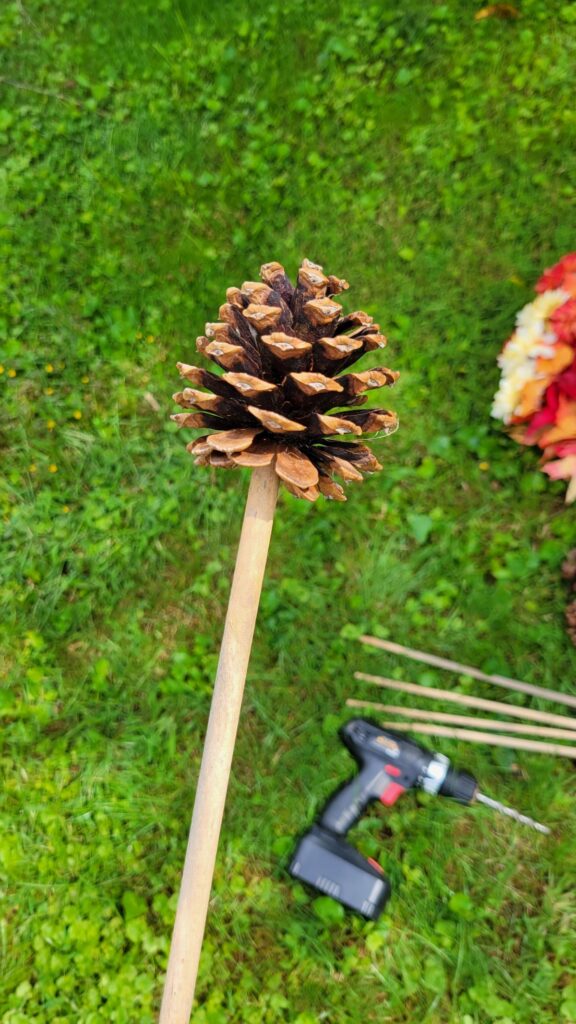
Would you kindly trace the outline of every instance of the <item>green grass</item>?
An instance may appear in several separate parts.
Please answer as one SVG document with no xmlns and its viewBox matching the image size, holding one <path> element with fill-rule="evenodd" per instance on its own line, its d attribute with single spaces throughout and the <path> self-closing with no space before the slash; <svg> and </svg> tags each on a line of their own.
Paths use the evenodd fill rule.
<svg viewBox="0 0 576 1024">
<path fill-rule="evenodd" d="M 549 840 L 478 810 L 408 795 L 392 812 L 375 810 L 355 830 L 353 842 L 385 865 L 395 892 L 382 921 L 369 925 L 292 883 L 284 870 L 296 837 L 353 764 L 335 737 L 347 695 L 377 696 L 352 678 L 357 668 L 444 685 L 447 678 L 361 647 L 355 639 L 362 629 L 542 684 L 571 690 L 576 657 L 563 628 L 564 589 L 558 568 L 576 533 L 562 491 L 538 473 L 536 455 L 503 437 L 489 418 L 498 351 L 542 268 L 573 247 L 575 5 L 524 0 L 518 19 L 475 21 L 473 2 L 213 2 L 7 1 L 1 8 L 0 259 L 7 288 L 0 313 L 3 476 L 2 753 L 2 1024 L 146 1024 L 155 1020 L 247 477 L 195 469 L 170 418 L 176 359 L 193 360 L 194 338 L 215 315 L 227 285 L 254 278 L 261 262 L 280 258 L 292 273 L 305 255 L 350 279 L 347 308 L 373 311 L 390 337 L 389 361 L 403 372 L 394 397 L 403 427 L 376 447 L 385 471 L 350 492 L 348 506 L 280 500 L 246 695 L 197 993 L 194 1024 L 316 1023 L 547 1024 L 576 1021 L 575 779 L 572 763 L 443 742 L 440 748 L 477 775 L 486 791 L 551 824 Z M 460 689 L 501 696 L 462 678 Z"/>
</svg>

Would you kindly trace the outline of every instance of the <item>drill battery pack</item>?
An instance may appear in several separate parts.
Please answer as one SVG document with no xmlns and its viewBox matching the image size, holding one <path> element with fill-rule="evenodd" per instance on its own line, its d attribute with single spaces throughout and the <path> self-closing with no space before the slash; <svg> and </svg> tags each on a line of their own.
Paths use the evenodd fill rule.
<svg viewBox="0 0 576 1024">
<path fill-rule="evenodd" d="M 391 893 L 391 887 L 380 866 L 374 861 L 366 859 L 344 840 L 315 824 L 300 840 L 289 868 L 291 876 L 308 884 L 370 920 L 377 920 Z"/>
</svg>

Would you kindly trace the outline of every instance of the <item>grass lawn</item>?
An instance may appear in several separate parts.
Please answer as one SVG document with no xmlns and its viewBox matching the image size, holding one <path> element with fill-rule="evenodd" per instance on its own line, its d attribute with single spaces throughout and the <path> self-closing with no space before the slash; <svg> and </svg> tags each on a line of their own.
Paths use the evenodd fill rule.
<svg viewBox="0 0 576 1024">
<path fill-rule="evenodd" d="M 400 433 L 374 445 L 385 471 L 349 491 L 348 505 L 298 502 L 284 491 L 279 504 L 227 807 L 193 1024 L 358 1024 L 551 1024 L 576 1022 L 575 772 L 571 762 L 438 740 L 438 748 L 477 775 L 486 792 L 550 824 L 554 834 L 546 838 L 489 813 L 409 794 L 393 810 L 375 809 L 357 827 L 351 841 L 385 866 L 395 890 L 382 920 L 368 924 L 290 881 L 285 869 L 296 838 L 353 764 L 336 737 L 347 696 L 380 697 L 352 674 L 360 669 L 502 698 L 500 692 L 362 648 L 356 636 L 367 631 L 537 683 L 573 691 L 576 654 L 564 632 L 560 561 L 576 540 L 574 513 L 563 505 L 564 484 L 552 484 L 537 470 L 537 454 L 506 439 L 488 413 L 499 375 L 495 358 L 542 269 L 574 247 L 576 6 L 561 0 L 521 0 L 519 17 L 474 19 L 480 3 L 403 1 L 189 0 L 5 0 L 0 10 L 0 191 L 0 263 L 5 280 L 0 315 L 3 462 L 2 653 L 1 953 L 1 1024 L 150 1024 L 156 1015 L 248 475 L 195 469 L 170 416 L 178 359 L 194 362 L 194 338 L 216 314 L 226 287 L 256 277 L 260 263 L 279 258 L 292 274 L 305 255 L 352 282 L 344 305 L 373 312 L 390 338 L 387 360 L 403 373 L 390 403 L 402 417 Z"/>
</svg>

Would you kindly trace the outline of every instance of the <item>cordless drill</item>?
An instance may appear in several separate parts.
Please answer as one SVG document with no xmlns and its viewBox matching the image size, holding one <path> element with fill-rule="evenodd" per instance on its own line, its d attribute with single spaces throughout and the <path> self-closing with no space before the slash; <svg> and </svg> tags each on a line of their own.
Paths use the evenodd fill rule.
<svg viewBox="0 0 576 1024">
<path fill-rule="evenodd" d="M 427 750 L 403 735 L 384 730 L 371 720 L 356 718 L 347 722 L 340 731 L 341 738 L 359 763 L 360 772 L 329 799 L 318 820 L 300 841 L 289 868 L 291 876 L 307 883 L 369 919 L 377 919 L 390 895 L 391 887 L 380 865 L 371 858 L 367 859 L 343 839 L 372 801 L 379 800 L 386 806 L 392 806 L 407 789 L 419 788 L 428 793 L 446 796 L 466 805 L 478 801 L 542 832 L 549 833 L 547 827 L 479 793 L 477 781 L 470 773 L 453 769 L 447 757 Z"/>
</svg>

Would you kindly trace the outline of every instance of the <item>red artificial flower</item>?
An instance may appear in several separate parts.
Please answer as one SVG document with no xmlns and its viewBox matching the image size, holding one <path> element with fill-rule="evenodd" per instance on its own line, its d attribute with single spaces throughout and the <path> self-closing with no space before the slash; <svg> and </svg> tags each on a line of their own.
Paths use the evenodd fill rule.
<svg viewBox="0 0 576 1024">
<path fill-rule="evenodd" d="M 552 457 L 559 458 L 563 458 L 569 456 L 576 455 L 576 440 L 572 440 L 567 442 L 558 442 L 545 449 L 542 457 L 544 461 L 550 460 Z"/>
<path fill-rule="evenodd" d="M 576 436 L 576 403 L 562 395 L 559 398 L 558 409 L 555 422 L 538 440 L 538 444 L 543 449 L 551 445 L 561 442 L 571 442 Z"/>
<path fill-rule="evenodd" d="M 550 324 L 559 341 L 568 344 L 576 345 L 576 298 L 570 298 L 561 306 L 552 313 L 550 317 Z"/>
<path fill-rule="evenodd" d="M 500 362 L 503 367 L 501 386 L 495 398 L 492 414 L 508 423 L 510 434 L 518 443 L 538 446 L 542 451 L 540 467 L 552 480 L 567 480 L 566 502 L 576 504 L 576 252 L 571 252 L 544 272 L 536 286 L 536 291 L 542 295 L 542 302 L 535 302 L 536 310 L 532 310 L 530 305 L 523 310 L 518 330 L 512 337 L 513 348 L 507 357 L 508 341 L 504 348 L 505 357 Z M 529 317 L 539 313 L 544 317 L 540 326 Z M 533 333 L 521 334 L 522 326 Z"/>
<path fill-rule="evenodd" d="M 576 252 L 566 255 L 557 263 L 545 271 L 535 286 L 538 293 L 559 288 L 565 288 L 572 295 L 576 296 Z"/>
<path fill-rule="evenodd" d="M 529 444 L 534 444 L 537 440 L 537 433 L 545 427 L 550 426 L 555 423 L 559 405 L 559 388 L 556 382 L 549 385 L 546 390 L 544 398 L 544 403 L 541 409 L 535 413 L 527 426 L 526 434 L 524 443 Z"/>
<path fill-rule="evenodd" d="M 559 409 L 561 395 L 576 401 L 576 356 L 571 365 L 556 377 L 555 381 L 548 386 L 545 391 L 541 408 L 535 413 L 527 424 L 523 444 L 537 444 L 539 433 L 543 429 L 556 423 Z"/>
<path fill-rule="evenodd" d="M 566 497 L 566 502 L 570 504 L 576 500 L 576 442 L 572 441 L 564 444 L 557 444 L 546 450 L 543 457 L 544 461 L 541 468 L 551 479 L 556 480 L 564 479 L 569 481 Z"/>
<path fill-rule="evenodd" d="M 559 390 L 570 398 L 576 400 L 576 373 L 573 366 L 571 369 L 560 376 L 557 383 Z"/>
</svg>

